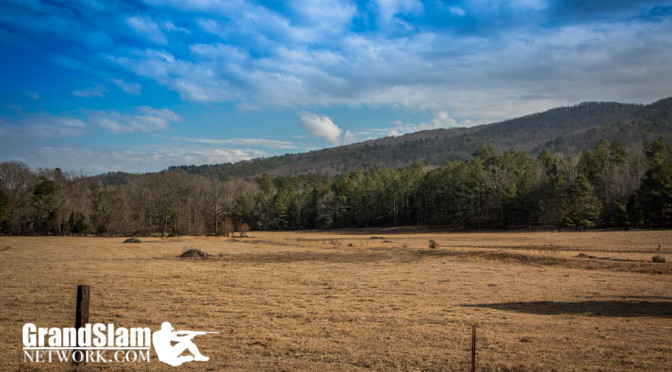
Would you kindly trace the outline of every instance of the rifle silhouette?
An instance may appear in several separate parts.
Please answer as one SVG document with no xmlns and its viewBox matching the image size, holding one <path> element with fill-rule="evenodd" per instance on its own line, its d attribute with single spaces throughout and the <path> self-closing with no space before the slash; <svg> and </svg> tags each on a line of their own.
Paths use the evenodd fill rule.
<svg viewBox="0 0 672 372">
<path fill-rule="evenodd" d="M 216 332 L 196 331 L 182 330 L 178 330 L 176 331 L 175 331 L 177 335 L 183 335 L 191 337 L 194 337 L 199 335 L 212 334 L 217 334 L 220 332 Z"/>
</svg>

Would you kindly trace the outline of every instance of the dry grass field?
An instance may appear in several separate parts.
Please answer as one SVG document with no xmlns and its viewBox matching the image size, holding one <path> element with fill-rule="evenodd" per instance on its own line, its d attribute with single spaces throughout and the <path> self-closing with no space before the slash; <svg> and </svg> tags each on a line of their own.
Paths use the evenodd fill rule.
<svg viewBox="0 0 672 372">
<path fill-rule="evenodd" d="M 51 327 L 68 327 L 73 325 L 76 285 L 91 285 L 91 321 L 127 327 L 146 327 L 157 330 L 163 321 L 171 321 L 176 328 L 221 332 L 194 339 L 202 352 L 212 358 L 208 363 L 188 363 L 176 369 L 154 360 L 149 364 L 90 364 L 79 370 L 269 370 L 302 371 L 344 370 L 469 371 L 471 325 L 477 325 L 477 362 L 479 371 L 660 371 L 672 369 L 672 231 L 467 233 L 434 231 L 416 232 L 401 229 L 324 232 L 252 232 L 248 238 L 201 237 L 143 238 L 141 244 L 123 244 L 122 238 L 0 237 L 0 370 L 68 370 L 68 364 L 22 364 L 21 331 L 24 322 Z M 193 247 L 214 255 L 207 259 L 177 259 L 182 252 Z M 651 263 L 654 254 L 666 258 L 667 263 Z M 439 245 L 435 249 L 428 248 L 430 238 Z"/>
</svg>

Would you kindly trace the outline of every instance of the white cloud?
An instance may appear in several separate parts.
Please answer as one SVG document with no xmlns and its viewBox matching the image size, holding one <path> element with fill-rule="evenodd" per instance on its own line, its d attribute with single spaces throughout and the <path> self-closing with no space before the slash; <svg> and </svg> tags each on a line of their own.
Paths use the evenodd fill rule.
<svg viewBox="0 0 672 372">
<path fill-rule="evenodd" d="M 167 31 L 174 32 L 181 32 L 186 34 L 190 34 L 191 32 L 187 29 L 180 27 L 176 26 L 173 22 L 168 21 L 163 23 L 163 27 L 162 28 Z"/>
<path fill-rule="evenodd" d="M 357 8 L 355 4 L 350 1 L 336 0 L 302 0 L 289 3 L 295 13 L 299 14 L 302 23 L 307 23 L 308 27 L 317 34 L 327 35 L 332 34 L 336 35 L 342 33 L 352 21 L 357 13 Z"/>
<path fill-rule="evenodd" d="M 453 118 L 449 117 L 447 112 L 443 111 L 439 111 L 436 115 L 431 121 L 433 128 L 446 128 L 457 127 L 458 125 L 457 121 Z"/>
<path fill-rule="evenodd" d="M 346 130 L 344 135 L 343 142 L 347 144 L 356 142 L 358 140 L 358 136 L 354 133 L 349 130 Z"/>
<path fill-rule="evenodd" d="M 198 18 L 197 21 L 197 25 L 204 31 L 211 34 L 219 36 L 226 39 L 226 29 L 220 25 L 218 21 L 208 18 Z"/>
<path fill-rule="evenodd" d="M 137 172 L 153 172 L 162 170 L 174 165 L 209 164 L 214 164 L 247 160 L 267 155 L 265 152 L 253 149 L 241 148 L 221 148 L 204 149 L 200 146 L 188 147 L 171 146 L 156 144 L 126 148 L 122 147 L 100 148 L 86 148 L 67 146 L 48 146 L 25 148 L 0 148 L 0 156 L 4 159 L 22 161 L 34 168 L 53 168 L 58 167 L 66 171 L 82 171 L 86 174 L 96 174 L 114 171 Z"/>
<path fill-rule="evenodd" d="M 336 144 L 341 143 L 341 137 L 342 129 L 335 125 L 331 119 L 323 115 L 319 115 L 307 112 L 299 112 L 300 119 L 302 124 L 312 136 L 326 140 Z"/>
<path fill-rule="evenodd" d="M 222 61 L 224 63 L 239 63 L 244 61 L 248 58 L 247 54 L 232 46 L 228 45 L 224 45 L 220 43 L 214 44 L 194 44 L 189 47 L 190 51 L 199 57 L 208 60 Z"/>
<path fill-rule="evenodd" d="M 110 79 L 111 83 L 112 82 L 125 92 L 129 94 L 136 95 L 140 95 L 142 90 L 142 88 L 140 84 L 136 83 L 128 83 L 120 79 Z"/>
<path fill-rule="evenodd" d="M 171 123 L 181 120 L 179 116 L 173 112 L 167 109 L 163 109 L 159 110 L 148 107 L 142 107 L 138 110 L 141 114 L 134 115 L 122 114 L 115 111 L 107 112 L 99 111 L 90 113 L 88 120 L 94 124 L 99 126 L 111 132 L 118 134 L 140 132 L 147 132 L 160 131 L 169 129 Z"/>
<path fill-rule="evenodd" d="M 207 138 L 169 137 L 173 140 L 191 143 L 197 143 L 211 145 L 228 145 L 251 146 L 255 146 L 272 149 L 296 149 L 297 147 L 293 142 L 261 138 L 229 138 L 225 139 Z"/>
<path fill-rule="evenodd" d="M 464 16 L 466 15 L 466 11 L 462 8 L 458 6 L 452 6 L 448 8 L 452 13 L 458 16 Z"/>
<path fill-rule="evenodd" d="M 467 127 L 476 124 L 470 120 L 464 120 L 459 122 L 453 118 L 449 116 L 447 112 L 439 110 L 429 122 L 411 123 L 407 123 L 398 120 L 391 122 L 392 126 L 384 128 L 373 128 L 357 131 L 357 135 L 367 139 L 376 138 L 383 136 L 397 136 L 418 131 L 442 128 Z"/>
<path fill-rule="evenodd" d="M 357 34 L 349 29 L 353 19 L 362 16 L 351 2 L 328 2 L 322 9 L 315 1 L 305 0 L 288 5 L 289 14 L 284 15 L 258 4 L 244 1 L 222 2 L 205 0 L 175 1 L 171 6 L 195 12 L 194 25 L 220 39 L 206 43 L 204 39 L 180 49 L 167 45 L 165 49 L 123 50 L 109 57 L 109 61 L 179 93 L 183 100 L 206 103 L 231 103 L 241 108 L 279 107 L 303 110 L 321 106 L 387 106 L 435 112 L 446 111 L 459 121 L 492 122 L 583 100 L 651 101 L 668 95 L 672 77 L 672 67 L 668 62 L 672 57 L 672 41 L 668 36 L 672 31 L 672 22 L 668 19 L 652 22 L 632 18 L 621 21 L 597 21 L 540 28 L 533 22 L 508 25 L 494 36 L 488 34 L 489 26 L 481 33 L 445 32 L 411 23 L 412 30 L 392 33 L 385 29 Z M 535 10 L 549 5 L 547 0 L 519 0 L 507 5 L 495 0 L 480 0 L 473 3 L 447 6 L 444 12 L 477 17 L 489 11 L 506 11 L 511 7 Z M 406 0 L 380 1 L 369 7 L 391 26 L 402 24 L 403 15 L 424 12 L 422 2 Z M 539 12 L 521 10 L 525 14 Z"/>
<path fill-rule="evenodd" d="M 105 87 L 99 84 L 95 86 L 87 88 L 80 90 L 76 90 L 72 92 L 72 95 L 83 98 L 102 97 L 104 97 L 106 92 L 108 91 Z"/>
<path fill-rule="evenodd" d="M 419 13 L 423 11 L 423 4 L 417 0 L 375 0 L 378 11 L 378 21 L 381 26 L 389 26 L 392 20 L 399 14 L 406 14 Z"/>
<path fill-rule="evenodd" d="M 165 36 L 159 27 L 158 24 L 148 17 L 134 16 L 126 18 L 126 23 L 138 33 L 145 38 L 157 44 L 167 44 L 167 40 Z"/>
<path fill-rule="evenodd" d="M 3 133 L 4 140 L 11 142 L 14 140 L 22 140 L 60 138 L 81 135 L 85 133 L 87 127 L 86 123 L 82 120 L 65 116 L 53 115 L 45 113 L 28 113 L 21 114 L 19 119 L 13 123 L 2 121 L 0 119 L 0 129 Z"/>
<path fill-rule="evenodd" d="M 48 137 L 52 136 L 63 137 L 82 134 L 84 129 L 86 128 L 86 124 L 82 120 L 60 116 L 54 116 L 46 114 L 36 114 L 31 116 L 25 123 L 31 134 L 36 134 L 43 137 Z"/>
<path fill-rule="evenodd" d="M 279 42 L 285 45 L 289 45 L 297 43 L 312 43 L 329 40 L 344 30 L 344 25 L 339 23 L 345 18 L 338 13 L 346 14 L 348 12 L 335 10 L 335 19 L 322 19 L 316 23 L 311 14 L 307 14 L 305 21 L 309 24 L 300 26 L 295 25 L 286 17 L 263 6 L 242 1 L 236 2 L 223 2 L 214 6 L 208 5 L 200 8 L 207 8 L 209 16 L 220 15 L 226 17 L 226 22 L 219 22 L 212 18 L 199 18 L 196 23 L 206 32 L 219 36 L 223 39 L 228 40 L 248 41 L 242 44 L 258 44 L 258 46 L 270 48 Z M 317 7 L 302 9 L 302 11 L 315 14 Z"/>
<path fill-rule="evenodd" d="M 156 109 L 151 107 L 145 106 L 140 106 L 138 110 L 148 115 L 159 117 L 164 119 L 170 122 L 175 122 L 181 120 L 180 116 L 171 111 L 167 109 Z"/>
<path fill-rule="evenodd" d="M 189 101 L 204 102 L 239 102 L 243 96 L 239 93 L 239 89 L 228 82 L 225 76 L 234 77 L 239 74 L 244 77 L 244 73 L 234 64 L 224 64 L 221 59 L 226 49 L 230 55 L 233 51 L 229 48 L 214 46 L 195 45 L 192 49 L 193 54 L 202 58 L 196 62 L 177 59 L 170 53 L 159 50 L 136 50 L 133 57 L 108 57 L 114 62 L 134 72 L 138 75 L 155 80 L 175 91 L 179 92 L 182 98 Z"/>
</svg>

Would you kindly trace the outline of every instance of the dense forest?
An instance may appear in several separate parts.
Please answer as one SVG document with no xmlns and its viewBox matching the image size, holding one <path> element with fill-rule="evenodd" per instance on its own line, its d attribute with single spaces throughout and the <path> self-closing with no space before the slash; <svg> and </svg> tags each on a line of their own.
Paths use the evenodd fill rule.
<svg viewBox="0 0 672 372">
<path fill-rule="evenodd" d="M 65 174 L 58 169 L 31 171 L 26 165 L 16 162 L 0 162 L 0 229 L 3 234 L 26 235 L 185 235 L 225 235 L 236 231 L 286 229 L 319 229 L 413 225 L 448 225 L 469 228 L 519 228 L 536 227 L 582 229 L 596 226 L 622 228 L 672 227 L 672 147 L 661 139 L 626 148 L 623 142 L 603 140 L 593 149 L 577 155 L 554 155 L 545 150 L 534 158 L 529 152 L 512 149 L 499 153 L 494 147 L 480 147 L 469 160 L 449 161 L 439 167 L 428 167 L 417 162 L 408 167 L 399 169 L 390 168 L 367 172 L 353 171 L 334 176 L 316 173 L 275 177 L 265 174 L 254 179 L 231 178 L 224 181 L 212 177 L 190 174 L 180 169 L 136 176 L 124 183 L 103 185 L 98 178 Z"/>
</svg>

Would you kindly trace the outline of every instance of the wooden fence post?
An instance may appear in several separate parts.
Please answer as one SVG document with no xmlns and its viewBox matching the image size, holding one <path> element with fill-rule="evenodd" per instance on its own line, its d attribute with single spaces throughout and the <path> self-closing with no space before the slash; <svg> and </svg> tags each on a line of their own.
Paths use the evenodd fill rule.
<svg viewBox="0 0 672 372">
<path fill-rule="evenodd" d="M 471 372 L 475 372 L 476 364 L 476 326 L 472 324 L 472 335 L 471 339 L 472 343 L 471 354 Z"/>
<path fill-rule="evenodd" d="M 89 321 L 90 286 L 86 285 L 78 285 L 77 290 L 76 315 L 75 313 L 75 327 L 77 334 L 77 346 L 82 346 L 83 340 L 79 340 L 79 329 L 85 326 Z M 80 364 L 77 362 L 75 362 L 74 353 L 79 350 L 73 350 L 73 364 Z M 81 353 L 84 351 L 80 350 L 78 351 Z M 85 361 L 82 359 L 82 363 Z"/>
</svg>

